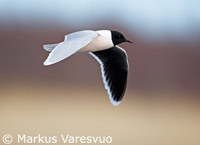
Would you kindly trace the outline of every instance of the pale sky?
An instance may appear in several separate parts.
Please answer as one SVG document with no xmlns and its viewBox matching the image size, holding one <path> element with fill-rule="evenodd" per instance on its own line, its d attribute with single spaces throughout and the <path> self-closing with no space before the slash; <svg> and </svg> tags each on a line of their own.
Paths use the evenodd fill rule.
<svg viewBox="0 0 200 145">
<path fill-rule="evenodd" d="M 95 23 L 111 23 L 107 20 L 111 20 L 125 27 L 138 34 L 139 36 L 151 39 L 155 39 L 169 37 L 173 37 L 177 39 L 190 39 L 196 37 L 200 32 L 200 0 L 124 0 L 122 1 L 110 0 L 45 0 L 0 0 L 0 25 L 8 25 L 16 21 L 22 25 L 29 25 L 29 26 L 37 24 L 47 21 L 64 26 L 66 25 L 72 27 L 88 26 Z"/>
</svg>

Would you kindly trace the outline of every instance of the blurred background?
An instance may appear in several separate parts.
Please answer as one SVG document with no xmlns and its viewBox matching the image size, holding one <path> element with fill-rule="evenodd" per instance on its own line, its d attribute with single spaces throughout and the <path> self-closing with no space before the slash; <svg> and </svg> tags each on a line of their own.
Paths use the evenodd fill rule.
<svg viewBox="0 0 200 145">
<path fill-rule="evenodd" d="M 88 135 L 113 136 L 113 145 L 119 145 L 123 144 L 130 145 L 134 144 L 141 145 L 200 145 L 200 139 L 200 35 L 200 0 L 126 0 L 122 1 L 90 0 L 76 0 L 72 1 L 60 0 L 0 0 L 0 116 L 0 136 L 7 133 L 14 135 L 20 134 L 35 135 L 40 134 L 44 136 L 64 134 L 77 135 Z M 126 43 L 119 45 L 127 51 L 130 68 L 126 93 L 122 102 L 118 107 L 114 107 L 110 102 L 102 81 L 99 64 L 88 54 L 81 54 L 75 55 L 55 65 L 44 67 L 43 62 L 49 54 L 43 50 L 43 44 L 55 43 L 63 41 L 64 35 L 81 30 L 101 30 L 103 29 L 116 30 L 122 32 L 128 39 L 134 41 L 132 45 Z"/>
</svg>

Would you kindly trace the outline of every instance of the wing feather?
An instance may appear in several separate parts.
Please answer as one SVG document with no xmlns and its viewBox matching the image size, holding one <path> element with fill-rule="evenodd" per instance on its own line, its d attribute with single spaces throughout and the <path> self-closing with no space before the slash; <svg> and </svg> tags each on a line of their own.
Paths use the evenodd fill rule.
<svg viewBox="0 0 200 145">
<path fill-rule="evenodd" d="M 73 33 L 70 34 L 65 36 L 65 40 L 57 45 L 50 53 L 46 60 L 45 59 L 44 65 L 51 65 L 61 61 L 66 58 L 72 55 L 78 51 L 80 49 L 85 46 L 89 43 L 95 38 L 99 35 L 94 31 L 88 30 L 84 30 L 86 31 L 81 31 Z"/>
<path fill-rule="evenodd" d="M 94 52 L 90 52 L 90 53 L 101 65 L 101 69 L 103 81 L 105 85 L 105 88 L 107 91 L 112 104 L 115 105 L 119 105 L 124 95 L 126 87 L 127 82 L 128 68 L 129 70 L 128 65 L 127 55 L 125 51 L 126 50 L 124 50 L 118 46 L 115 46 L 106 50 Z"/>
</svg>

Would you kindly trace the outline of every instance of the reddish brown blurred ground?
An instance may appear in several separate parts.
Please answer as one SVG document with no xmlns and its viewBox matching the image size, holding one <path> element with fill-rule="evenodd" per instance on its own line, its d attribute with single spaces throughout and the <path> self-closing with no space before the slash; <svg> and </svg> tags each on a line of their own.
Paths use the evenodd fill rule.
<svg viewBox="0 0 200 145">
<path fill-rule="evenodd" d="M 12 27 L 5 27 L 0 28 L 0 77 L 1 81 L 11 82 L 16 79 L 20 80 L 31 81 L 52 82 L 56 81 L 64 83 L 66 85 L 73 83 L 74 84 L 81 83 L 91 85 L 101 81 L 99 66 L 97 62 L 93 60 L 93 58 L 87 54 L 75 55 L 64 61 L 55 65 L 48 67 L 44 67 L 42 64 L 48 54 L 42 48 L 42 44 L 59 42 L 63 40 L 65 34 L 78 30 L 71 30 L 52 26 L 46 27 L 46 25 L 41 25 L 41 27 L 25 28 L 21 26 L 17 25 Z M 128 87 L 136 91 L 139 90 L 155 90 L 153 91 L 165 90 L 169 91 L 180 90 L 192 93 L 198 93 L 200 86 L 200 43 L 197 42 L 193 43 L 186 43 L 174 40 L 166 40 L 166 42 L 149 42 L 141 39 L 132 33 L 128 33 L 128 31 L 118 27 L 113 27 L 109 29 L 116 29 L 124 33 L 130 39 L 134 41 L 134 45 L 126 44 L 120 45 L 125 48 L 129 57 L 130 69 L 128 83 Z M 100 26 L 100 28 L 108 29 L 110 28 Z"/>
</svg>

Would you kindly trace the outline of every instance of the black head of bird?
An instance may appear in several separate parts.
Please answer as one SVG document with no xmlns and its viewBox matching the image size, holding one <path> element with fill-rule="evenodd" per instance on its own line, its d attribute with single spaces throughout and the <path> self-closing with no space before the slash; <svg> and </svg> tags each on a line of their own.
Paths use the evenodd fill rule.
<svg viewBox="0 0 200 145">
<path fill-rule="evenodd" d="M 112 39 L 114 45 L 117 45 L 121 43 L 126 42 L 133 43 L 131 41 L 126 39 L 120 32 L 116 31 L 111 31 Z"/>
</svg>

